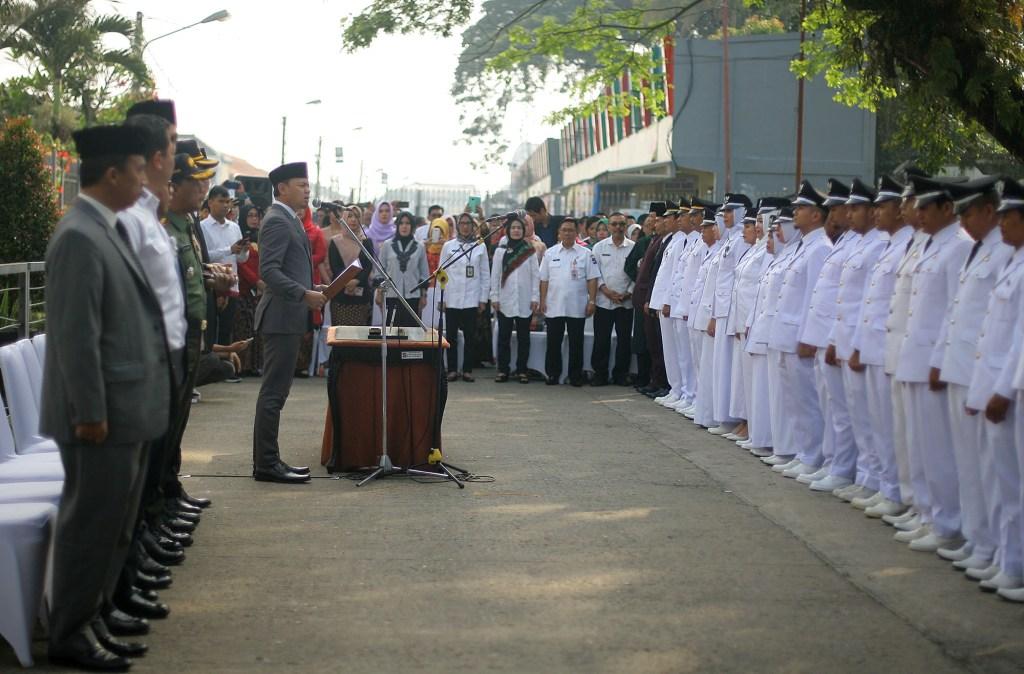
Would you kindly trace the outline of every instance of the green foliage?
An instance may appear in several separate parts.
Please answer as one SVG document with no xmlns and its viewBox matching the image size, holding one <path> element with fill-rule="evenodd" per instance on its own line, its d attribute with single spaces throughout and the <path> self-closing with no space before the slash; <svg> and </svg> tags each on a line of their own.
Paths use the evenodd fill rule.
<svg viewBox="0 0 1024 674">
<path fill-rule="evenodd" d="M 342 32 L 344 48 L 350 52 L 368 46 L 381 34 L 433 33 L 447 37 L 457 28 L 468 21 L 473 7 L 472 0 L 376 0 L 359 14 L 343 19 Z"/>
<path fill-rule="evenodd" d="M 45 156 L 40 137 L 25 118 L 7 119 L 0 128 L 0 183 L 5 187 L 0 193 L 0 226 L 4 234 L 0 239 L 0 263 L 43 260 L 50 234 L 60 215 L 50 172 L 45 164 Z"/>
<path fill-rule="evenodd" d="M 81 125 L 94 123 L 100 110 L 113 98 L 127 90 L 132 85 L 148 85 L 150 81 L 148 71 L 141 57 L 128 49 L 110 49 L 103 42 L 112 35 L 120 36 L 130 45 L 134 30 L 133 23 L 127 18 L 116 15 L 96 15 L 90 8 L 89 0 L 35 0 L 30 3 L 18 3 L 24 16 L 14 29 L 6 33 L 2 43 L 12 56 L 24 63 L 30 70 L 30 77 L 20 82 L 27 96 L 46 99 L 49 107 L 49 118 L 44 129 L 58 139 L 68 140 L 71 130 Z M 76 108 L 79 114 L 69 120 L 65 113 L 66 108 Z"/>
</svg>

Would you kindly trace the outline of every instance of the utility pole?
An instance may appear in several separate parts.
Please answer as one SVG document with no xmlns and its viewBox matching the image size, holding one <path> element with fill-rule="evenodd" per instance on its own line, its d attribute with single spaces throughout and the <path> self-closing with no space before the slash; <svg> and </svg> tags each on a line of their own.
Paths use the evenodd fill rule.
<svg viewBox="0 0 1024 674">
<path fill-rule="evenodd" d="M 803 149 L 804 96 L 805 88 L 804 78 L 800 77 L 798 81 L 796 146 L 795 191 L 799 191 L 799 187 L 802 179 Z M 805 38 L 804 21 L 806 14 L 806 0 L 801 0 L 800 21 L 800 52 L 799 57 L 802 61 L 804 57 L 804 46 Z"/>
<path fill-rule="evenodd" d="M 726 192 L 731 192 L 732 188 L 731 179 L 731 125 L 729 69 L 729 46 L 728 42 L 729 26 L 729 0 L 722 0 L 721 10 L 722 32 L 722 79 L 723 101 L 723 129 L 724 151 L 724 188 Z"/>
<path fill-rule="evenodd" d="M 132 37 L 132 53 L 135 58 L 141 61 L 145 42 L 143 28 L 143 13 L 137 10 Z M 132 88 L 134 93 L 138 94 L 141 90 L 141 84 L 137 78 L 133 78 Z"/>
<path fill-rule="evenodd" d="M 285 149 L 287 116 L 285 114 L 282 118 L 282 126 L 281 147 L 281 151 L 280 164 L 283 165 L 285 161 Z"/>
</svg>

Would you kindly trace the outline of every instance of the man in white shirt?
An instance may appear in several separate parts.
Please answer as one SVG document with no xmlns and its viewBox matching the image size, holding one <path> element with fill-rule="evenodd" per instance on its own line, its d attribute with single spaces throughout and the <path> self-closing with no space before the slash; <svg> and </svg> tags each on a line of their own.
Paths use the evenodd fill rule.
<svg viewBox="0 0 1024 674">
<path fill-rule="evenodd" d="M 661 334 L 662 354 L 662 361 L 668 385 L 668 393 L 653 400 L 664 406 L 672 406 L 682 398 L 682 380 L 678 364 L 669 300 L 675 268 L 680 256 L 680 251 L 684 250 L 688 241 L 685 232 L 680 229 L 684 220 L 688 224 L 688 211 L 681 215 L 679 208 L 673 204 L 664 214 L 665 232 L 659 254 L 661 258 L 651 292 L 649 304 L 651 311 L 657 314 Z"/>
<path fill-rule="evenodd" d="M 576 221 L 567 217 L 559 226 L 559 243 L 546 251 L 540 267 L 540 311 L 546 317 L 547 335 L 545 367 L 548 385 L 558 384 L 562 373 L 562 340 L 567 329 L 569 334 L 569 379 L 571 384 L 578 387 L 583 385 L 583 332 L 585 320 L 595 312 L 597 287 L 600 274 L 596 259 L 589 249 L 576 243 Z"/>
<path fill-rule="evenodd" d="M 210 261 L 231 266 L 233 274 L 237 277 L 238 262 L 247 262 L 250 248 L 247 240 L 242 237 L 238 224 L 226 218 L 232 206 L 230 194 L 225 187 L 213 186 L 208 195 L 210 215 L 200 223 L 207 246 Z M 212 326 L 209 334 L 215 336 L 215 344 L 231 345 L 234 316 L 237 306 L 239 290 L 237 280 L 227 294 L 217 297 L 217 305 L 216 326 Z"/>
<path fill-rule="evenodd" d="M 594 343 L 591 362 L 594 373 L 592 385 L 601 386 L 608 384 L 608 371 L 612 328 L 615 328 L 616 342 L 615 358 L 611 380 L 617 385 L 628 385 L 627 377 L 631 359 L 630 349 L 632 320 L 633 315 L 631 297 L 634 283 L 625 272 L 625 260 L 636 243 L 625 237 L 626 218 L 624 214 L 616 212 L 611 214 L 609 221 L 611 236 L 596 243 L 592 251 L 597 263 L 600 274 L 594 319 Z"/>
<path fill-rule="evenodd" d="M 467 382 L 475 381 L 472 375 L 473 366 L 476 359 L 478 315 L 485 310 L 490 290 L 490 269 L 485 245 L 476 238 L 476 223 L 470 214 L 464 213 L 459 216 L 457 238 L 446 242 L 440 254 L 440 262 L 447 270 L 449 281 L 444 291 L 444 303 L 442 309 L 445 313 L 447 339 L 452 347 L 446 354 L 449 381 L 454 381 L 460 377 Z M 464 340 L 462 369 L 458 368 L 458 333 L 461 329 Z"/>
<path fill-rule="evenodd" d="M 416 228 L 414 232 L 414 239 L 421 243 L 425 243 L 428 236 L 431 223 L 436 219 L 443 217 L 444 210 L 442 206 L 438 205 L 431 205 L 428 210 L 428 216 L 425 223 Z"/>
</svg>

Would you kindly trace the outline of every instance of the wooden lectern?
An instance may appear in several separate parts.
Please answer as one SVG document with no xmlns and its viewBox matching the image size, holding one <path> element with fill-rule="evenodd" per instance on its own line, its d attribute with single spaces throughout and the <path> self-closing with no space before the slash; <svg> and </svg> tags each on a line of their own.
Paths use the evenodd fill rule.
<svg viewBox="0 0 1024 674">
<path fill-rule="evenodd" d="M 334 326 L 329 329 L 327 343 L 332 349 L 328 372 L 328 392 L 329 404 L 322 449 L 321 462 L 329 472 L 342 472 L 377 466 L 381 451 L 382 426 L 381 419 L 381 337 L 371 338 L 371 330 L 380 335 L 379 329 L 363 326 Z M 426 463 L 432 447 L 440 448 L 440 432 L 435 439 L 435 427 L 439 429 L 447 392 L 447 380 L 439 376 L 440 358 L 437 330 L 407 327 L 388 329 L 387 391 L 388 395 L 388 454 L 395 466 L 408 467 Z M 448 343 L 441 338 L 440 349 L 448 348 Z M 439 387 L 441 399 L 438 405 Z"/>
</svg>

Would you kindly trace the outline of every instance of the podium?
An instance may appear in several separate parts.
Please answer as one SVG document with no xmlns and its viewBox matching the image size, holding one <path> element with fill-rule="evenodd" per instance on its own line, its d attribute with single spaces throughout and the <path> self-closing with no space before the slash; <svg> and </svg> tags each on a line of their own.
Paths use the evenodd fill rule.
<svg viewBox="0 0 1024 674">
<path fill-rule="evenodd" d="M 334 326 L 329 329 L 327 343 L 332 349 L 328 369 L 328 411 L 320 460 L 328 472 L 344 472 L 377 466 L 381 451 L 382 426 L 381 373 L 381 339 L 369 336 L 372 328 L 365 326 Z M 435 424 L 439 429 L 447 394 L 447 380 L 439 375 L 440 357 L 437 331 L 419 328 L 388 328 L 387 390 L 388 394 L 388 453 L 394 465 L 407 468 L 426 463 L 432 447 L 441 448 L 440 437 L 434 438 Z M 448 348 L 448 343 L 442 339 L 439 348 Z M 398 338 L 399 329 L 403 338 Z"/>
</svg>

